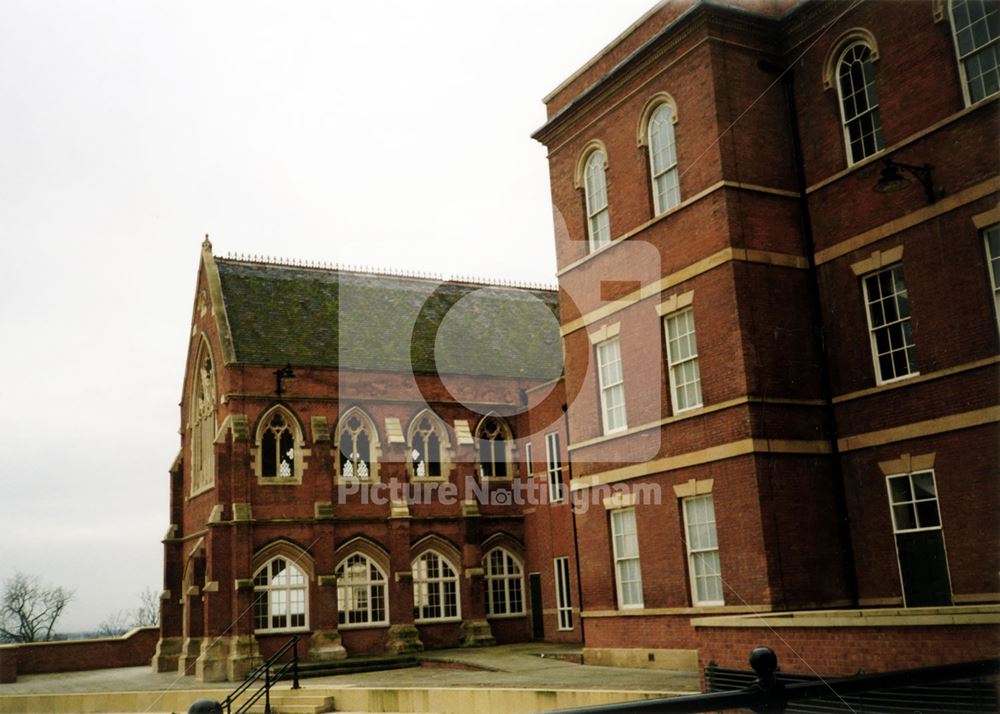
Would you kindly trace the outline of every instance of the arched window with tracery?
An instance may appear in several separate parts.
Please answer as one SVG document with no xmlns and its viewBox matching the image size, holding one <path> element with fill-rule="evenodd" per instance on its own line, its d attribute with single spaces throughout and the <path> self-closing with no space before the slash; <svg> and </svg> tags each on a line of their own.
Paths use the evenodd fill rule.
<svg viewBox="0 0 1000 714">
<path fill-rule="evenodd" d="M 427 551 L 413 561 L 412 570 L 415 621 L 419 622 L 460 619 L 458 576 L 456 568 L 446 559 L 435 551 Z"/>
<path fill-rule="evenodd" d="M 443 426 L 439 420 L 428 412 L 424 411 L 419 414 L 411 424 L 409 440 L 410 450 L 409 454 L 412 476 L 416 478 L 443 478 L 446 474 L 446 447 Z"/>
<path fill-rule="evenodd" d="M 377 479 L 376 446 L 378 442 L 374 424 L 370 418 L 357 407 L 353 407 L 344 414 L 339 423 L 338 430 L 338 470 L 340 479 L 366 481 Z"/>
<path fill-rule="evenodd" d="M 837 64 L 836 81 L 839 97 L 846 148 L 850 165 L 856 163 L 880 151 L 884 147 L 881 130 L 881 122 L 875 84 L 872 50 L 865 42 L 854 42 L 846 47 L 841 53 Z"/>
<path fill-rule="evenodd" d="M 584 185 L 585 203 L 588 226 L 588 241 L 590 253 L 611 241 L 608 195 L 605 169 L 607 161 L 604 151 L 596 148 L 587 158 L 584 170 Z"/>
<path fill-rule="evenodd" d="M 484 418 L 477 427 L 476 437 L 480 476 L 484 478 L 507 478 L 511 476 L 511 433 L 506 423 L 496 416 L 491 415 Z"/>
<path fill-rule="evenodd" d="M 949 4 L 953 35 L 966 104 L 971 105 L 1000 91 L 1000 7 L 995 0 L 953 0 Z"/>
<path fill-rule="evenodd" d="M 388 624 L 386 597 L 387 579 L 385 574 L 377 564 L 364 554 L 354 553 L 340 563 L 336 570 L 338 602 L 338 621 L 341 626 L 364 625 L 381 625 Z"/>
<path fill-rule="evenodd" d="M 191 493 L 197 493 L 207 489 L 214 484 L 214 442 L 216 429 L 215 378 L 212 356 L 207 344 L 203 344 L 199 356 L 196 376 L 192 391 L 191 424 Z"/>
<path fill-rule="evenodd" d="M 676 206 L 680 201 L 679 175 L 674 127 L 675 119 L 674 110 L 670 103 L 664 101 L 654 110 L 649 119 L 648 132 L 648 143 L 650 162 L 650 168 L 655 214 L 658 215 Z"/>
<path fill-rule="evenodd" d="M 519 561 L 507 550 L 498 547 L 488 552 L 484 559 L 484 566 L 486 582 L 487 615 L 518 615 L 524 613 L 523 572 Z"/>
<path fill-rule="evenodd" d="M 259 443 L 260 475 L 266 478 L 291 479 L 299 477 L 301 472 L 298 456 L 296 426 L 290 414 L 279 408 L 271 412 L 266 418 L 259 431 Z"/>
<path fill-rule="evenodd" d="M 307 597 L 308 581 L 302 569 L 284 557 L 274 557 L 263 566 L 254 574 L 254 627 L 256 631 L 279 631 L 303 629 L 307 627 Z"/>
</svg>

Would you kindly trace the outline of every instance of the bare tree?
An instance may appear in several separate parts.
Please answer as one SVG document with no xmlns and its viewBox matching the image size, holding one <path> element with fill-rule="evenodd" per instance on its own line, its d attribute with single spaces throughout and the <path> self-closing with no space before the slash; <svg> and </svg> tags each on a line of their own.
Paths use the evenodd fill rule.
<svg viewBox="0 0 1000 714">
<path fill-rule="evenodd" d="M 134 616 L 133 625 L 136 627 L 158 626 L 160 618 L 160 593 L 148 586 L 139 596 L 140 603 L 135 612 Z"/>
<path fill-rule="evenodd" d="M 73 596 L 72 591 L 59 587 L 51 587 L 43 585 L 39 577 L 18 572 L 13 577 L 5 581 L 3 591 L 0 595 L 0 640 L 8 642 L 25 642 L 48 641 L 52 639 L 54 625 Z"/>
<path fill-rule="evenodd" d="M 119 637 L 132 629 L 130 622 L 131 614 L 126 610 L 120 610 L 108 616 L 98 627 L 96 633 L 100 637 Z"/>
</svg>

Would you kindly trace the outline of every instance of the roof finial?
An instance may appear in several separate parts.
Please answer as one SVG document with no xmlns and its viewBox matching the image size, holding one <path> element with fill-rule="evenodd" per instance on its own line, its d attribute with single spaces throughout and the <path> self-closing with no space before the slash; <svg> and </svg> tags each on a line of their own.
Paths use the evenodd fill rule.
<svg viewBox="0 0 1000 714">
<path fill-rule="evenodd" d="M 212 245 L 209 239 L 209 234 L 206 232 L 204 240 L 202 244 L 202 250 L 211 253 L 212 249 Z"/>
</svg>

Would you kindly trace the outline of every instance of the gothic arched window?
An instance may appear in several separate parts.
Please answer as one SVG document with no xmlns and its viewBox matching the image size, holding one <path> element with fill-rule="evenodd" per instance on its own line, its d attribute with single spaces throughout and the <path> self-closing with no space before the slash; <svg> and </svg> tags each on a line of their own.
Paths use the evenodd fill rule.
<svg viewBox="0 0 1000 714">
<path fill-rule="evenodd" d="M 192 390 L 192 400 L 190 426 L 191 430 L 191 492 L 195 493 L 205 490 L 214 484 L 214 442 L 216 429 L 215 380 L 212 356 L 207 344 L 203 344 L 199 355 L 197 371 Z"/>
<path fill-rule="evenodd" d="M 460 618 L 458 576 L 455 567 L 446 559 L 435 551 L 427 551 L 412 562 L 412 575 L 414 602 L 414 616 L 416 621 L 452 620 Z"/>
<path fill-rule="evenodd" d="M 438 419 L 425 410 L 415 418 L 411 424 L 409 441 L 410 449 L 409 455 L 412 472 L 412 476 L 416 478 L 442 478 L 447 475 L 446 464 L 446 448 L 443 427 Z"/>
<path fill-rule="evenodd" d="M 515 615 L 524 613 L 523 580 L 523 572 L 520 564 L 510 552 L 498 547 L 488 552 L 484 560 L 484 566 L 486 582 L 487 615 Z"/>
<path fill-rule="evenodd" d="M 299 479 L 302 471 L 297 424 L 289 412 L 282 408 L 276 408 L 265 417 L 258 431 L 259 464 L 260 468 L 259 475 L 266 478 L 285 479 Z"/>
<path fill-rule="evenodd" d="M 355 552 L 339 564 L 336 569 L 338 604 L 338 623 L 343 626 L 388 624 L 386 597 L 387 578 L 381 568 L 372 560 L 365 555 Z"/>
<path fill-rule="evenodd" d="M 275 557 L 269 561 L 254 574 L 254 627 L 256 631 L 277 631 L 307 628 L 307 599 L 308 581 L 302 569 L 283 557 Z"/>
<path fill-rule="evenodd" d="M 339 423 L 338 430 L 338 472 L 341 479 L 366 481 L 377 479 L 377 471 L 376 446 L 378 441 L 374 423 L 360 408 L 353 407 L 344 414 Z"/>
<path fill-rule="evenodd" d="M 510 452 L 511 434 L 505 422 L 497 417 L 492 415 L 484 418 L 478 426 L 476 434 L 477 452 L 479 463 L 480 476 L 486 478 L 509 478 L 511 474 Z"/>
</svg>

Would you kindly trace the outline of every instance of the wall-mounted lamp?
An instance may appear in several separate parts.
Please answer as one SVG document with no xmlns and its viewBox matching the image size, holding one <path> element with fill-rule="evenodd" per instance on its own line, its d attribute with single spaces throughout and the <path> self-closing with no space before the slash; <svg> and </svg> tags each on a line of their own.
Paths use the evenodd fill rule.
<svg viewBox="0 0 1000 714">
<path fill-rule="evenodd" d="M 291 365 L 287 364 L 284 368 L 278 369 L 273 372 L 276 378 L 276 386 L 275 393 L 280 397 L 285 391 L 283 380 L 291 380 L 295 379 L 295 375 Z"/>
<path fill-rule="evenodd" d="M 873 190 L 879 193 L 892 193 L 909 187 L 912 183 L 911 179 L 907 178 L 903 172 L 908 173 L 918 180 L 924 188 L 928 203 L 933 203 L 937 200 L 938 196 L 933 187 L 932 175 L 933 167 L 929 163 L 919 166 L 896 162 L 890 159 L 886 159 L 879 179 Z"/>
</svg>

